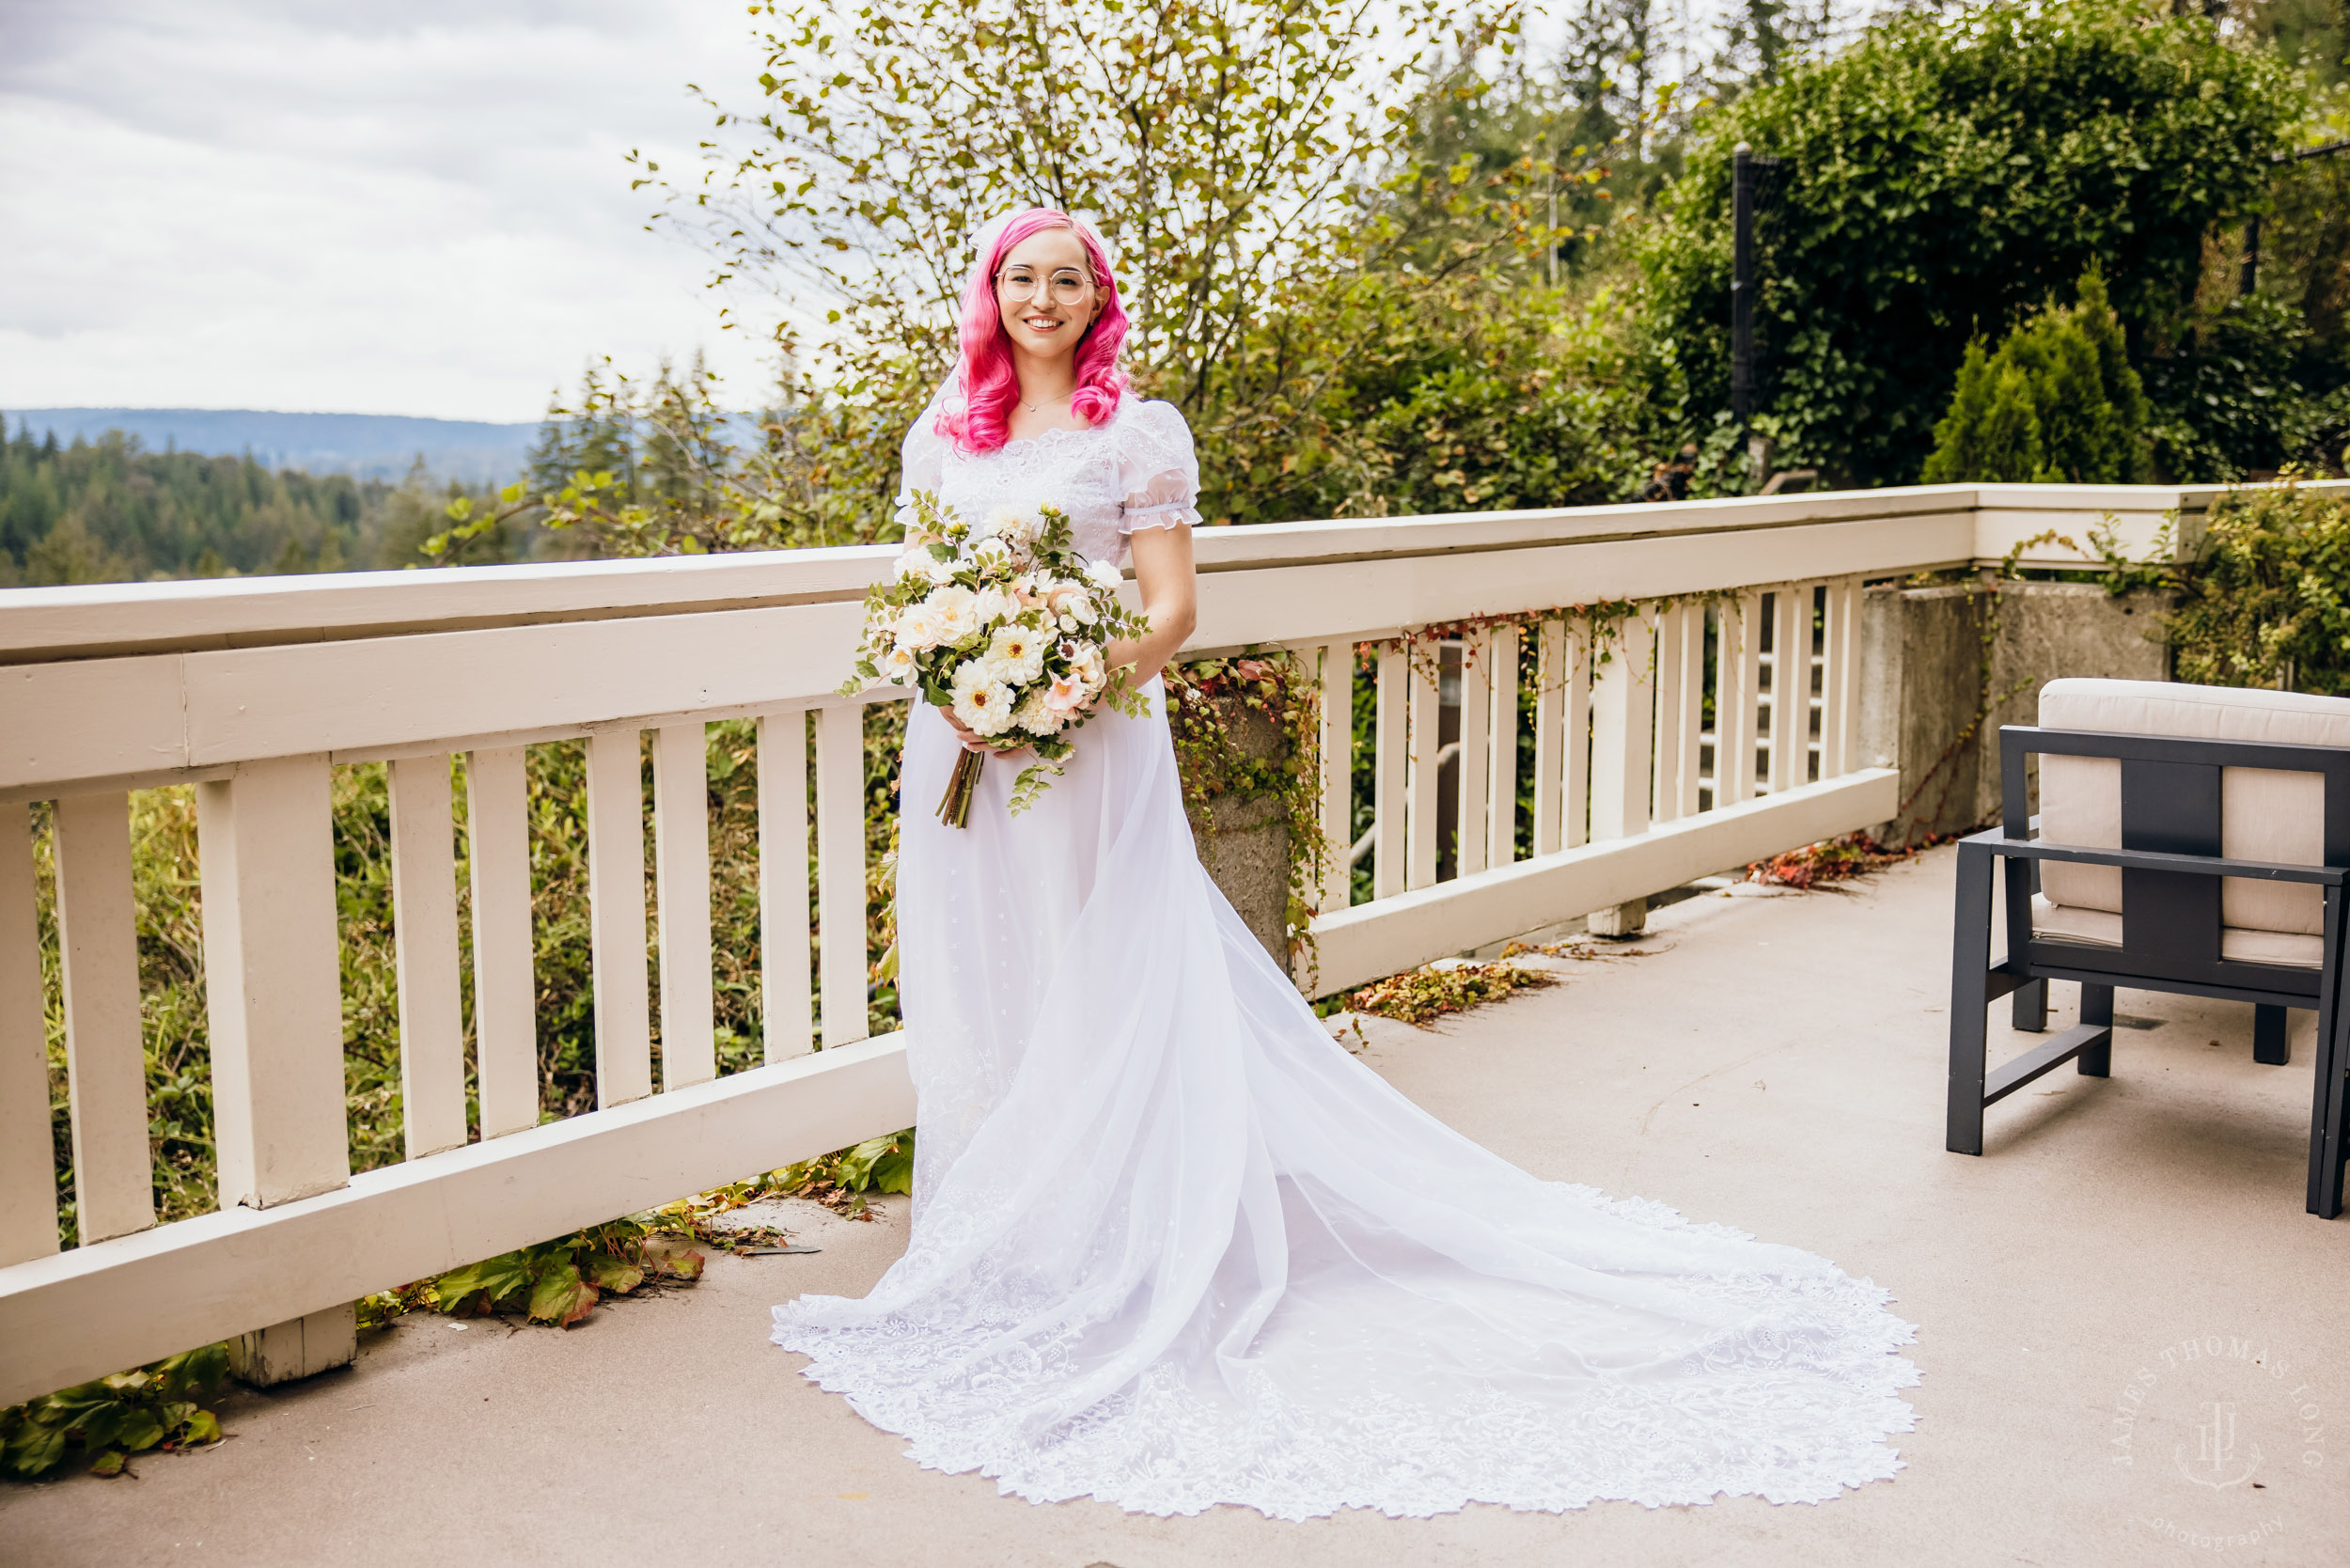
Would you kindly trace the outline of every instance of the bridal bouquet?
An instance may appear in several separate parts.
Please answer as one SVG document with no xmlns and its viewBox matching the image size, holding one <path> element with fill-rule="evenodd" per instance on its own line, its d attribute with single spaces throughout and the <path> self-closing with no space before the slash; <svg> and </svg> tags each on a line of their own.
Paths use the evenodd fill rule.
<svg viewBox="0 0 2350 1568">
<path fill-rule="evenodd" d="M 1048 507 L 1028 512 L 1000 508 L 973 523 L 941 507 L 932 495 L 916 492 L 906 543 L 891 580 L 870 589 L 854 676 L 840 688 L 844 696 L 877 684 L 910 686 L 1005 754 L 1026 750 L 1039 759 L 1018 774 L 1009 807 L 1015 815 L 1033 804 L 1075 748 L 1069 736 L 1101 703 L 1136 717 L 1147 711 L 1147 699 L 1126 681 L 1131 667 L 1107 665 L 1107 643 L 1147 632 L 1147 618 L 1126 609 L 1116 595 L 1121 573 L 1075 552 L 1067 516 Z M 937 814 L 948 825 L 964 827 L 986 752 L 962 751 Z"/>
</svg>

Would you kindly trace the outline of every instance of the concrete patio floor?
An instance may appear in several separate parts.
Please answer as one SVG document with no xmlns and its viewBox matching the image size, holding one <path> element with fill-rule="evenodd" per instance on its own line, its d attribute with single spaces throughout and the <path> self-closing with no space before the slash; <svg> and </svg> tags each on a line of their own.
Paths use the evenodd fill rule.
<svg viewBox="0 0 2350 1568">
<path fill-rule="evenodd" d="M 861 1294 L 903 1246 L 902 1205 L 867 1225 L 789 1205 L 816 1255 L 714 1260 L 700 1286 L 604 1308 L 571 1333 L 414 1317 L 367 1341 L 356 1369 L 221 1405 L 232 1440 L 210 1452 L 139 1462 L 136 1480 L 0 1486 L 0 1560 L 13 1565 L 568 1563 L 615 1559 L 723 1564 L 1171 1568 L 1198 1565 L 2117 1563 L 2341 1564 L 2350 1547 L 2350 1222 L 2322 1223 L 2301 1210 L 2311 1061 L 2305 1017 L 2290 1068 L 2251 1061 L 2249 1008 L 2124 992 L 2110 1081 L 2059 1071 L 1993 1109 L 1984 1158 L 1942 1152 L 1945 982 L 1953 856 L 1945 849 L 1839 894 L 1736 888 L 1663 910 L 1642 957 L 1560 963 L 1564 982 L 1424 1032 L 1372 1019 L 1364 1058 L 1440 1117 L 1537 1173 L 1648 1197 L 1823 1254 L 1889 1287 L 1919 1331 L 1918 1431 L 1900 1439 L 1902 1475 L 1819 1506 L 1776 1507 L 1749 1498 L 1666 1512 L 1611 1503 L 1560 1517 L 1481 1508 L 1430 1521 L 1352 1513 L 1299 1526 L 1229 1508 L 1192 1519 L 1132 1518 L 1104 1504 L 1028 1505 L 979 1478 L 923 1472 L 765 1341 L 768 1305 L 803 1290 Z M 2032 1040 L 1995 1027 L 1994 1059 Z M 2076 996 L 2060 986 L 2051 1025 L 2069 1024 Z M 2116 1407 L 2135 1412 L 2126 1448 L 2116 1446 Z"/>
</svg>

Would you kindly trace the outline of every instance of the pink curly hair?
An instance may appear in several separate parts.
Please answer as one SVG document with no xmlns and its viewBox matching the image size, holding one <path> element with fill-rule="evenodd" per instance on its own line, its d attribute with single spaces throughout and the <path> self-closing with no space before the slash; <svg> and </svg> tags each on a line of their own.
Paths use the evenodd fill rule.
<svg viewBox="0 0 2350 1568">
<path fill-rule="evenodd" d="M 973 454 L 999 449 L 1009 438 L 1009 416 L 1018 395 L 1018 383 L 998 304 L 995 276 L 1010 251 L 1033 234 L 1055 227 L 1073 232 L 1086 252 L 1101 302 L 1095 320 L 1075 347 L 1073 365 L 1077 384 L 1070 401 L 1073 412 L 1091 425 L 1100 425 L 1111 417 L 1130 382 L 1118 360 L 1129 325 L 1105 253 L 1089 229 L 1060 211 L 1038 207 L 1022 212 L 1006 224 L 986 255 L 981 257 L 966 286 L 963 304 L 959 375 L 964 408 L 940 413 L 935 431 Z"/>
</svg>

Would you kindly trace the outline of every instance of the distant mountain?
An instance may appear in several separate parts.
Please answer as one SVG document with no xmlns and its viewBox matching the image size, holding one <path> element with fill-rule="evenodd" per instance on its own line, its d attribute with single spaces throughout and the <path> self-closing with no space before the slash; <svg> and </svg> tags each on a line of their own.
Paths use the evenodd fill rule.
<svg viewBox="0 0 2350 1568">
<path fill-rule="evenodd" d="M 97 439 L 109 431 L 121 431 L 150 449 L 252 457 L 269 467 L 400 479 L 420 455 L 434 476 L 470 483 L 505 482 L 519 475 L 539 428 L 535 422 L 508 424 L 406 416 L 234 410 L 107 408 L 52 408 L 0 411 L 9 433 L 27 425 L 36 437 L 53 431 L 61 443 Z"/>
</svg>

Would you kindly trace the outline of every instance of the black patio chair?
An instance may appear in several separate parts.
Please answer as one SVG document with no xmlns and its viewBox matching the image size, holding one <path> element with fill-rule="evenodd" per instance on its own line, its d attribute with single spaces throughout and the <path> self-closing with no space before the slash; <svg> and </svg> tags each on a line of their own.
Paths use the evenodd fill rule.
<svg viewBox="0 0 2350 1568">
<path fill-rule="evenodd" d="M 2340 1215 L 2343 1195 L 2345 1073 L 2350 1071 L 2350 1018 L 2343 1010 L 2344 878 L 2350 876 L 2350 746 L 2074 728 L 2013 727 L 2001 729 L 2002 825 L 1960 842 L 1950 1030 L 1947 1149 L 1981 1155 L 1985 1108 L 2070 1059 L 2081 1075 L 2109 1076 L 2117 986 L 2251 1002 L 2256 1060 L 2280 1065 L 2289 1059 L 2288 1008 L 2318 1012 L 2307 1211 L 2328 1219 Z M 2040 717 L 2085 703 L 2184 717 L 2196 727 L 2290 732 L 2317 699 L 2263 692 L 2229 692 L 2142 682 L 2061 681 L 2044 689 Z M 2056 979 L 2082 985 L 2078 1025 L 2013 1060 L 1986 1069 L 1986 1016 L 1989 1001 L 2013 992 L 2015 1027 L 2044 1032 L 2047 982 Z M 2082 831 L 2081 793 L 2082 766 L 2052 759 L 2107 759 L 2119 765 L 2119 820 L 2097 834 Z M 2278 791 L 2277 774 L 2317 775 L 2322 781 L 2322 823 L 2307 820 L 2314 801 L 2302 781 L 2299 809 L 2280 810 L 2275 798 L 2227 808 L 2223 769 L 2272 770 L 2265 776 L 2238 776 L 2244 791 Z M 2322 830 L 2322 864 L 2223 855 L 2223 819 L 2237 839 L 2285 831 L 2312 845 Z M 2004 860 L 2005 959 L 1991 963 L 1993 865 Z M 2223 887 L 2230 901 L 2264 900 L 2270 930 L 2223 922 Z M 2304 885 L 2322 896 L 2322 933 L 2307 932 L 2317 911 L 2278 903 Z M 2042 758 L 2044 816 L 2029 815 L 2026 758 Z M 2067 837 L 2113 837 L 2115 843 L 2062 842 L 2034 836 L 2044 822 Z M 2319 724 L 2329 734 L 2350 719 L 2350 702 Z M 2042 894 L 2041 882 L 2070 886 L 2070 905 Z"/>
</svg>

